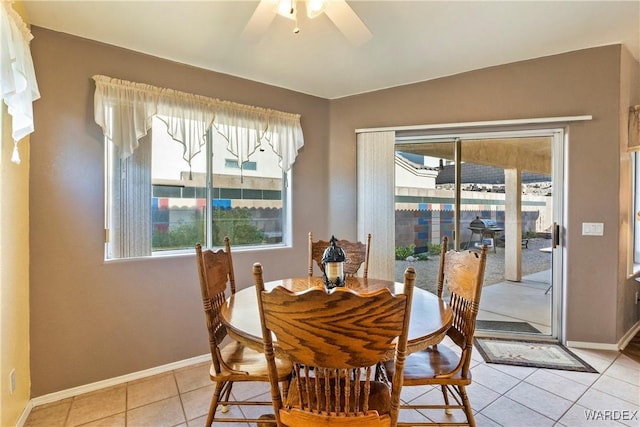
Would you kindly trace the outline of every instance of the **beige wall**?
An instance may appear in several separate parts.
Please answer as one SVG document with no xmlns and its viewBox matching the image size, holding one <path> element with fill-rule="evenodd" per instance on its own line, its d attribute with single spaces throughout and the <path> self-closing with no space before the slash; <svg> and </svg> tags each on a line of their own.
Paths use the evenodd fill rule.
<svg viewBox="0 0 640 427">
<path fill-rule="evenodd" d="M 322 207 L 327 203 L 327 169 L 328 101 L 314 97 L 167 61 L 34 27 L 32 53 L 42 99 L 35 104 L 35 132 L 32 138 L 31 184 L 31 341 L 32 397 L 122 375 L 204 354 L 208 351 L 206 330 L 199 292 L 194 255 L 107 263 L 103 262 L 103 140 L 100 129 L 93 120 L 93 74 L 100 74 L 247 104 L 301 114 L 305 143 L 293 167 L 293 248 L 264 251 L 234 251 L 234 260 L 238 287 L 252 283 L 251 266 L 256 260 L 264 263 L 266 279 L 292 275 L 305 275 L 307 267 L 307 233 L 311 230 L 320 235 L 327 234 L 326 221 Z"/>
<path fill-rule="evenodd" d="M 332 233 L 351 240 L 356 234 L 356 160 L 355 128 L 591 114 L 595 120 L 570 126 L 567 166 L 567 225 L 565 244 L 567 267 L 567 336 L 568 340 L 614 344 L 638 317 L 626 309 L 619 299 L 623 280 L 619 271 L 620 133 L 621 47 L 617 46 L 598 48 L 481 70 L 427 82 L 330 101 L 174 63 L 35 27 L 32 51 L 42 97 L 35 105 L 36 132 L 32 137 L 30 202 L 32 397 L 133 372 L 207 353 L 207 345 L 193 256 L 103 263 L 103 142 L 100 130 L 93 120 L 93 74 L 101 74 L 248 104 L 301 113 L 306 143 L 294 166 L 293 193 L 294 248 L 281 250 L 234 252 L 239 286 L 251 283 L 250 266 L 254 261 L 263 261 L 267 280 L 278 276 L 306 274 L 306 232 L 318 235 Z M 580 236 L 581 222 L 605 222 L 605 236 L 595 239 Z M 638 64 L 632 61 L 627 68 L 637 74 Z M 637 97 L 638 86 L 631 85 L 632 97 Z"/>
<path fill-rule="evenodd" d="M 619 253 L 620 217 L 620 153 L 621 57 L 624 57 L 625 72 L 637 76 L 638 64 L 618 45 L 573 52 L 479 70 L 449 77 L 331 101 L 330 160 L 332 172 L 329 191 L 332 210 L 328 218 L 340 218 L 328 226 L 341 236 L 353 232 L 356 214 L 355 139 L 354 130 L 360 128 L 565 116 L 592 115 L 593 121 L 573 124 L 569 128 L 570 138 L 567 148 L 565 183 L 569 189 L 565 195 L 566 227 L 564 234 L 564 252 L 566 263 L 566 340 L 581 342 L 614 344 L 639 320 L 636 306 L 631 303 L 625 285 L 626 277 L 620 274 L 620 264 L 627 255 Z M 604 222 L 605 235 L 601 237 L 585 237 L 581 235 L 581 222 Z M 624 86 L 625 96 L 637 100 L 640 93 L 638 83 Z"/>
<path fill-rule="evenodd" d="M 14 144 L 11 134 L 11 119 L 3 102 L 1 109 L 0 122 L 1 133 L 0 144 L 0 222 L 0 350 L 0 388 L 1 404 L 0 426 L 15 426 L 30 398 L 29 335 L 29 166 L 30 162 L 28 137 L 19 142 L 20 164 L 10 162 Z M 16 388 L 13 394 L 9 394 L 9 377 L 11 370 L 15 370 L 16 380 Z"/>
</svg>

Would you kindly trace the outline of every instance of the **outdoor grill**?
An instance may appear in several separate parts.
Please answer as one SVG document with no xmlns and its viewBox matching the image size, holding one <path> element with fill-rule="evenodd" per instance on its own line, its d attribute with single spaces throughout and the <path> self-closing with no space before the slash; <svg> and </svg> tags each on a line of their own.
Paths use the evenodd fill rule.
<svg viewBox="0 0 640 427">
<path fill-rule="evenodd" d="M 477 243 L 481 245 L 484 241 L 484 239 L 491 239 L 486 246 L 493 246 L 494 252 L 496 251 L 495 244 L 496 233 L 502 233 L 503 228 L 498 227 L 495 221 L 490 219 L 484 219 L 476 216 L 476 219 L 471 222 L 468 227 L 471 233 L 467 246 L 469 249 L 474 240 L 474 236 L 477 235 L 478 239 Z"/>
</svg>

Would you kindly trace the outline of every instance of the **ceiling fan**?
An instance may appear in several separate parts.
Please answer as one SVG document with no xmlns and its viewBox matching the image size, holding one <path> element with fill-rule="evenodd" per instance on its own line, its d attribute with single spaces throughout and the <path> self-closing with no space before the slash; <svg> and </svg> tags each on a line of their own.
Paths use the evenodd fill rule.
<svg viewBox="0 0 640 427">
<path fill-rule="evenodd" d="M 350 6 L 343 0 L 261 0 L 242 33 L 242 37 L 251 41 L 259 40 L 276 16 L 280 15 L 296 21 L 293 32 L 298 34 L 299 30 L 297 24 L 298 5 L 304 4 L 307 15 L 311 20 L 324 12 L 350 42 L 356 46 L 361 45 L 371 39 L 372 34 Z"/>
</svg>

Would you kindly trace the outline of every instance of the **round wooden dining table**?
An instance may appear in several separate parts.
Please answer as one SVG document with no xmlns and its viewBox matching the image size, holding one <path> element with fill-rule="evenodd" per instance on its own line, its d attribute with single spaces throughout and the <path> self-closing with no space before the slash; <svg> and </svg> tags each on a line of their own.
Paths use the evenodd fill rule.
<svg viewBox="0 0 640 427">
<path fill-rule="evenodd" d="M 425 349 L 429 346 L 440 342 L 444 337 L 453 320 L 453 312 L 446 302 L 428 291 L 415 287 L 413 297 L 411 309 L 408 342 L 408 351 L 413 352 Z M 263 351 L 262 333 L 255 286 L 243 289 L 230 296 L 221 308 L 221 321 L 226 327 L 230 337 L 258 351 Z M 371 278 L 347 277 L 345 286 L 358 292 L 369 293 L 385 287 L 395 294 L 403 293 L 404 283 Z M 308 277 L 289 278 L 265 282 L 265 289 L 269 290 L 278 286 L 282 286 L 292 291 L 302 291 L 314 287 L 323 286 L 323 278 L 319 276 Z"/>
</svg>

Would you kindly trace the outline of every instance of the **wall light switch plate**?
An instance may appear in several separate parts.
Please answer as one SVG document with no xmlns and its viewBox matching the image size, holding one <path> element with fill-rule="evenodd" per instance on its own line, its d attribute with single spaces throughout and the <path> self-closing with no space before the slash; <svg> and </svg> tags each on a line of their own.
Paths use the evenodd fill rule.
<svg viewBox="0 0 640 427">
<path fill-rule="evenodd" d="M 603 236 L 604 230 L 604 224 L 602 223 L 582 223 L 582 235 L 585 236 Z"/>
</svg>

